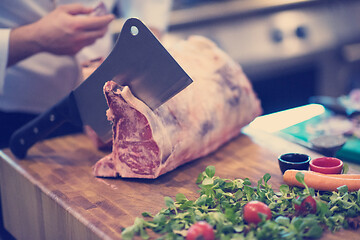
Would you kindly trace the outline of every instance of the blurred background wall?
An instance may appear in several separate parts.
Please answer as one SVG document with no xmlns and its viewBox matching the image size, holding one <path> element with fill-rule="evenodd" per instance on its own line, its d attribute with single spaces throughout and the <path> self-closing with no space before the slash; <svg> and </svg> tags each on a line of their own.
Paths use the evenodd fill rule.
<svg viewBox="0 0 360 240">
<path fill-rule="evenodd" d="M 180 38 L 195 34 L 203 35 L 211 39 L 241 64 L 245 72 L 251 80 L 261 100 L 266 113 L 306 104 L 310 96 L 317 95 L 323 95 L 336 97 L 347 93 L 352 89 L 360 86 L 360 1 L 356 0 L 214 0 L 174 0 L 172 12 L 169 21 L 169 33 Z"/>
<path fill-rule="evenodd" d="M 307 104 L 309 97 L 320 95 L 334 97 L 348 94 L 353 88 L 360 88 L 360 0 L 354 0 L 131 0 L 142 5 L 147 4 L 154 7 L 143 17 L 150 23 L 154 20 L 152 16 L 162 17 L 166 23 L 165 35 L 173 40 L 186 38 L 191 35 L 200 35 L 210 38 L 240 64 L 252 83 L 256 92 L 262 101 L 265 114 Z M 119 0 L 117 11 L 122 18 L 129 18 L 124 3 L 130 0 Z M 163 15 L 165 8 L 157 8 L 149 2 L 171 2 L 169 15 Z M 115 27 L 115 32 L 121 30 L 121 24 Z"/>
</svg>

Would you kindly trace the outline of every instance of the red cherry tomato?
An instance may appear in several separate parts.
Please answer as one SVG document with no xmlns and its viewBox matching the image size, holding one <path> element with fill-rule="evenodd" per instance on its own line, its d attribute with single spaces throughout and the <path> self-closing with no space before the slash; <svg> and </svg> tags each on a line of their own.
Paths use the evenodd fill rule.
<svg viewBox="0 0 360 240">
<path fill-rule="evenodd" d="M 215 236 L 213 228 L 211 225 L 204 221 L 200 221 L 193 224 L 189 229 L 186 238 L 186 240 L 194 240 L 198 239 L 209 240 L 214 240 L 215 238 Z"/>
<path fill-rule="evenodd" d="M 264 203 L 259 201 L 249 201 L 244 207 L 243 212 L 244 220 L 248 223 L 252 223 L 257 224 L 262 221 L 261 220 L 259 213 L 261 213 L 265 215 L 267 220 L 271 219 L 272 215 L 270 208 Z"/>
<path fill-rule="evenodd" d="M 296 204 L 294 204 L 295 211 L 300 214 L 306 214 L 311 213 L 315 214 L 317 209 L 316 200 L 311 196 L 309 196 L 302 200 L 302 201 L 300 205 Z M 297 197 L 298 200 L 301 197 Z"/>
</svg>

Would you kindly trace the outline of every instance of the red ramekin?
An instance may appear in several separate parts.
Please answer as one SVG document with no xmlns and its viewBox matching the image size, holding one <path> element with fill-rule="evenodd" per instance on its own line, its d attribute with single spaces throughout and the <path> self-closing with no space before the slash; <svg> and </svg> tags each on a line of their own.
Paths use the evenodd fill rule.
<svg viewBox="0 0 360 240">
<path fill-rule="evenodd" d="M 332 157 L 319 157 L 321 158 L 312 159 L 310 162 L 310 170 L 316 172 L 327 174 L 341 174 L 343 167 L 343 163 L 340 159 Z"/>
</svg>

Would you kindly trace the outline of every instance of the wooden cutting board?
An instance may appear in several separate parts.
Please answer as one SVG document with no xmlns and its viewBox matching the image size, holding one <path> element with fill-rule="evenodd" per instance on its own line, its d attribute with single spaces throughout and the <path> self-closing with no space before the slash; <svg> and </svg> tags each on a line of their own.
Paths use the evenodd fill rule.
<svg viewBox="0 0 360 240">
<path fill-rule="evenodd" d="M 283 183 L 281 173 L 278 166 L 277 157 L 281 154 L 287 152 L 301 152 L 306 153 L 313 157 L 318 157 L 318 154 L 274 136 L 248 129 L 243 134 L 208 156 L 184 165 L 171 172 L 153 180 L 127 179 L 107 179 L 97 178 L 92 175 L 92 166 L 102 157 L 109 153 L 97 150 L 86 136 L 81 134 L 52 139 L 37 144 L 29 151 L 27 160 L 17 160 L 8 149 L 0 152 L 0 174 L 1 196 L 5 228 L 18 239 L 120 239 L 122 229 L 133 224 L 135 217 L 141 217 L 142 212 L 146 211 L 154 213 L 165 207 L 164 200 L 165 196 L 175 197 L 176 193 L 184 193 L 190 200 L 198 197 L 198 188 L 195 182 L 198 175 L 209 165 L 215 165 L 217 175 L 224 178 L 249 178 L 254 184 L 266 173 L 270 173 L 272 177 L 270 182 L 276 189 Z M 325 239 L 359 239 L 358 233 L 353 231 L 341 231 L 334 235 L 329 233 L 325 235 Z M 355 165 L 350 167 L 353 173 L 360 172 L 359 166 Z"/>
</svg>

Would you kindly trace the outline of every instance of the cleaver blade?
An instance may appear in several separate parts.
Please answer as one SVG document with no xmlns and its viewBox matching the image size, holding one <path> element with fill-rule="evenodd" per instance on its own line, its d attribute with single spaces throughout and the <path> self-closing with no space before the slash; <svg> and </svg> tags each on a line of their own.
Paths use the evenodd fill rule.
<svg viewBox="0 0 360 240">
<path fill-rule="evenodd" d="M 119 84 L 129 86 L 133 94 L 153 110 L 158 107 L 181 91 L 193 81 L 162 45 L 159 41 L 145 25 L 142 21 L 136 18 L 130 18 L 125 22 L 116 42 L 111 52 L 101 65 L 79 86 L 66 97 L 48 110 L 33 120 L 16 131 L 12 136 L 10 140 L 10 148 L 13 154 L 19 158 L 25 158 L 27 154 L 28 149 L 37 142 L 43 139 L 67 121 L 79 126 L 89 125 L 97 134 L 103 142 L 108 142 L 112 137 L 112 131 L 111 124 L 106 117 L 106 111 L 108 107 L 103 91 L 104 84 L 109 80 L 113 80 Z"/>
</svg>

